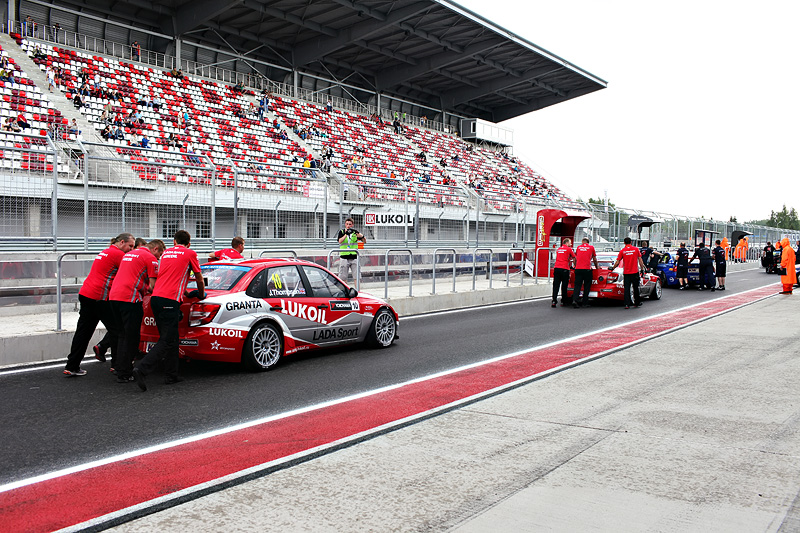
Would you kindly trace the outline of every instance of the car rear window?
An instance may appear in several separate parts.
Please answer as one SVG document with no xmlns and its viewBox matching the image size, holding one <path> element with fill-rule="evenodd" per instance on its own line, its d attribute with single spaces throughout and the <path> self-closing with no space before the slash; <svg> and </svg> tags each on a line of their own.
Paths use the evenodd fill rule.
<svg viewBox="0 0 800 533">
<path fill-rule="evenodd" d="M 201 268 L 202 274 L 206 281 L 206 289 L 211 290 L 229 290 L 253 267 L 236 265 L 203 265 Z M 188 289 L 196 289 L 196 282 L 191 278 Z"/>
</svg>

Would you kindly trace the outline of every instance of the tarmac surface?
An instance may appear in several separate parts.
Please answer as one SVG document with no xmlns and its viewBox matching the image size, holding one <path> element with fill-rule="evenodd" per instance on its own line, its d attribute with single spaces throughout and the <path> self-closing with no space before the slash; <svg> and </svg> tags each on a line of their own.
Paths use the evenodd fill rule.
<svg viewBox="0 0 800 533">
<path fill-rule="evenodd" d="M 800 531 L 800 413 L 797 393 L 800 326 L 796 321 L 796 296 L 773 296 L 553 374 L 494 396 L 339 447 L 260 477 L 115 527 L 127 531 L 169 531 L 187 527 L 197 531 L 487 531 L 596 530 L 657 531 Z M 102 364 L 88 363 L 89 376 L 64 380 L 47 367 L 0 375 L 7 407 L 1 417 L 7 438 L 0 450 L 4 471 L 0 483 L 109 455 L 120 442 L 131 448 L 162 442 L 262 414 L 278 413 L 357 392 L 358 386 L 379 387 L 536 345 L 604 328 L 612 338 L 626 321 L 644 319 L 640 324 L 659 324 L 661 313 L 692 313 L 704 306 L 722 309 L 726 298 L 747 303 L 779 289 L 775 278 L 754 270 L 732 274 L 727 283 L 737 289 L 716 294 L 667 290 L 664 299 L 634 311 L 602 306 L 589 310 L 551 309 L 544 300 L 417 317 L 401 324 L 401 341 L 387 351 L 350 350 L 293 360 L 262 376 L 208 367 L 191 372 L 181 389 L 126 394 L 125 385 L 107 385 Z M 202 465 L 236 453 L 235 446 L 206 446 Z M 58 513 L 58 504 L 40 498 L 25 503 L 37 512 Z M 119 490 L 136 491 L 147 480 L 125 478 L 119 468 Z M 286 442 L 301 442 L 310 429 L 301 427 Z M 771 288 L 749 300 L 745 291 L 767 285 Z M 0 490 L 0 520 L 10 501 Z M 105 528 L 109 523 L 75 526 Z M 334 427 L 341 421 L 334 417 L 326 422 Z M 79 386 L 74 395 L 61 389 Z"/>
<path fill-rule="evenodd" d="M 118 532 L 171 531 L 446 531 L 469 532 L 520 531 L 800 531 L 800 323 L 795 319 L 800 302 L 797 295 L 771 297 L 493 397 L 252 481 L 113 528 Z"/>
</svg>

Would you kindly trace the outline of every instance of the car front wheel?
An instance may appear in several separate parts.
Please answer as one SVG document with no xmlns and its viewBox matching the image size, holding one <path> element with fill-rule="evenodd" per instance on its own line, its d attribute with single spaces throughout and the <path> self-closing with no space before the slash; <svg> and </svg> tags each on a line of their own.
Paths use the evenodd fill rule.
<svg viewBox="0 0 800 533">
<path fill-rule="evenodd" d="M 264 371 L 273 367 L 279 362 L 283 352 L 283 336 L 279 329 L 273 325 L 266 322 L 255 327 L 251 332 L 246 342 L 242 359 L 246 367 L 252 371 Z"/>
<path fill-rule="evenodd" d="M 380 348 L 387 348 L 392 344 L 396 336 L 397 329 L 395 320 L 393 315 L 389 310 L 384 308 L 377 313 L 370 327 L 367 340 L 370 345 Z"/>
</svg>

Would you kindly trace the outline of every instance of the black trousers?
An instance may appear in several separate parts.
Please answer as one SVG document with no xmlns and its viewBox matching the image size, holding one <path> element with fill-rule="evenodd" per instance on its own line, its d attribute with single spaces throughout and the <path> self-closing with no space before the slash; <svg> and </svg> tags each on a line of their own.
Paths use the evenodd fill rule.
<svg viewBox="0 0 800 533">
<path fill-rule="evenodd" d="M 700 286 L 704 286 L 709 289 L 714 287 L 716 282 L 715 280 L 714 273 L 713 264 L 710 263 L 706 264 L 701 263 L 699 266 L 699 282 Z"/>
<path fill-rule="evenodd" d="M 99 322 L 102 322 L 108 331 L 110 347 L 113 359 L 117 350 L 117 329 L 110 310 L 109 302 L 104 300 L 96 300 L 79 295 L 80 308 L 78 321 L 75 333 L 73 337 L 67 363 L 65 369 L 73 371 L 78 370 L 81 362 L 87 351 L 90 340 Z"/>
<path fill-rule="evenodd" d="M 131 376 L 134 359 L 138 353 L 138 349 L 140 337 L 140 331 L 143 314 L 142 302 L 134 302 L 111 301 L 110 304 L 118 330 L 117 351 L 114 367 L 117 371 L 118 377 L 126 378 Z"/>
<path fill-rule="evenodd" d="M 578 302 L 579 291 L 583 290 L 583 295 L 580 301 L 581 305 L 588 305 L 589 293 L 591 289 L 591 283 L 593 278 L 591 269 L 575 269 L 575 279 L 573 297 L 573 301 Z"/>
<path fill-rule="evenodd" d="M 638 272 L 633 274 L 623 274 L 624 294 L 624 301 L 627 306 L 637 305 L 641 302 L 641 298 L 639 290 L 640 284 L 640 277 Z"/>
<path fill-rule="evenodd" d="M 152 296 L 150 302 L 159 333 L 159 340 L 138 364 L 136 368 L 144 375 L 151 374 L 156 368 L 159 362 L 163 359 L 165 372 L 168 378 L 178 378 L 179 346 L 179 323 L 181 319 L 180 302 L 160 297 Z"/>
<path fill-rule="evenodd" d="M 553 278 L 552 301 L 556 302 L 558 297 L 559 289 L 561 290 L 562 304 L 570 303 L 571 300 L 567 297 L 567 292 L 570 270 L 561 268 L 555 268 L 554 271 Z"/>
</svg>

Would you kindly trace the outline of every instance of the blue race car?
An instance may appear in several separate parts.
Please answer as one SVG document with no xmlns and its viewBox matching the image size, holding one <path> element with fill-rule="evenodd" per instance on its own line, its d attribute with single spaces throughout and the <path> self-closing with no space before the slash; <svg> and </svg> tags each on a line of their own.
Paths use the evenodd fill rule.
<svg viewBox="0 0 800 533">
<path fill-rule="evenodd" d="M 675 287 L 679 286 L 677 274 L 677 265 L 675 259 L 667 252 L 663 252 L 658 263 L 654 265 L 651 262 L 650 271 L 659 276 L 663 287 Z M 697 263 L 689 264 L 687 279 L 690 286 L 695 286 L 700 284 L 699 268 Z"/>
</svg>

